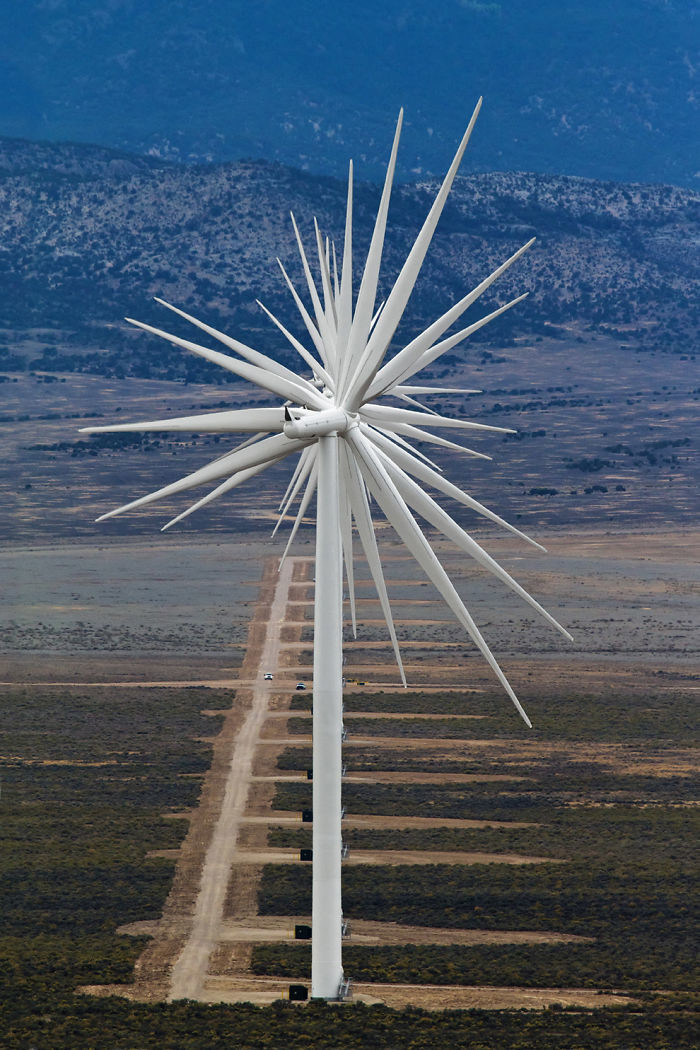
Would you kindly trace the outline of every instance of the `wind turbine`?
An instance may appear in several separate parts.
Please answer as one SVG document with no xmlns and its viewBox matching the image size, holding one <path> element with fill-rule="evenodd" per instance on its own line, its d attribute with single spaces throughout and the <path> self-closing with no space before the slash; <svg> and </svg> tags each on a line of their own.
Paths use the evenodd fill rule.
<svg viewBox="0 0 700 1050">
<path fill-rule="evenodd" d="M 464 392 L 415 384 L 412 377 L 524 298 L 523 294 L 448 336 L 447 329 L 534 243 L 530 240 L 420 334 L 388 358 L 388 350 L 405 309 L 474 126 L 481 104 L 479 100 L 451 165 L 423 225 L 386 300 L 377 308 L 377 287 L 403 113 L 400 113 L 368 254 L 355 293 L 352 256 L 353 170 L 350 163 L 342 260 L 314 222 L 317 274 L 315 278 L 293 215 L 292 220 L 311 308 L 307 308 L 281 263 L 282 274 L 309 335 L 305 346 L 266 307 L 262 307 L 302 360 L 297 372 L 163 301 L 157 301 L 193 324 L 232 353 L 222 353 L 129 318 L 129 322 L 246 379 L 283 402 L 279 407 L 260 407 L 83 429 L 81 433 L 171 431 L 252 434 L 242 444 L 193 473 L 97 518 L 101 521 L 201 485 L 217 483 L 211 491 L 166 524 L 164 529 L 289 456 L 299 457 L 279 510 L 281 522 L 298 496 L 300 502 L 285 555 L 315 493 L 316 520 L 313 715 L 312 997 L 337 999 L 343 984 L 341 879 L 342 679 L 343 562 L 347 579 L 352 623 L 356 632 L 352 538 L 354 522 L 378 595 L 402 679 L 406 683 L 375 536 L 369 501 L 372 497 L 491 667 L 528 727 L 532 724 L 416 520 L 414 511 L 523 599 L 564 636 L 572 638 L 424 489 L 429 487 L 502 526 L 540 550 L 545 549 L 451 483 L 413 442 L 430 443 L 482 458 L 481 454 L 433 433 L 433 429 L 508 433 L 502 428 L 441 416 L 414 400 L 418 395 Z M 399 406 L 384 403 L 387 396 L 401 401 Z"/>
</svg>

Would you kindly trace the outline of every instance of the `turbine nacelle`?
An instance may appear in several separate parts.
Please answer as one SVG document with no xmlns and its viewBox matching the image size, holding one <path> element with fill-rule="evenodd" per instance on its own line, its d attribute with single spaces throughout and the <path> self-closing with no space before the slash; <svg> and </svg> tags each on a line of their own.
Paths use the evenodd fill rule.
<svg viewBox="0 0 700 1050">
<path fill-rule="evenodd" d="M 357 425 L 357 419 L 341 409 L 334 407 L 318 411 L 309 410 L 305 408 L 292 407 L 286 406 L 285 411 L 285 421 L 283 427 L 283 431 L 286 437 L 294 439 L 305 440 L 325 436 L 333 433 L 344 434 L 353 423 Z"/>
</svg>

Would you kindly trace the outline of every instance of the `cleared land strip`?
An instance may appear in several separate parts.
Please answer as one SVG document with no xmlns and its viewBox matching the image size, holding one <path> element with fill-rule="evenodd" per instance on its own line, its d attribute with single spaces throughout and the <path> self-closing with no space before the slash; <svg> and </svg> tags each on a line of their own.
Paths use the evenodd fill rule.
<svg viewBox="0 0 700 1050">
<path fill-rule="evenodd" d="M 350 932 L 344 940 L 344 944 L 373 945 L 396 945 L 419 944 L 450 945 L 512 944 L 543 944 L 592 943 L 595 938 L 549 931 L 488 930 L 410 926 L 396 923 L 353 919 L 349 925 Z M 297 924 L 311 925 L 311 915 L 296 916 L 274 916 L 258 917 L 254 920 L 225 921 L 221 930 L 221 940 L 227 942 L 248 942 L 261 943 L 286 942 L 294 940 L 294 929 Z"/>
<path fill-rule="evenodd" d="M 375 771 L 367 772 L 349 773 L 343 779 L 344 784 L 405 783 L 428 783 L 474 783 L 513 782 L 533 779 L 528 777 L 504 774 L 474 774 L 445 772 L 433 773 L 412 770 L 402 771 Z M 304 783 L 308 782 L 307 774 L 299 774 L 253 776 L 254 781 L 265 782 Z"/>
<path fill-rule="evenodd" d="M 540 826 L 536 823 L 526 822 L 470 819 L 464 818 L 428 817 L 366 814 L 368 815 L 349 815 L 343 818 L 343 826 L 357 828 L 374 829 L 391 827 L 398 830 L 414 828 L 421 829 L 433 829 L 437 827 L 458 828 L 489 828 L 522 829 Z M 282 816 L 284 811 L 276 810 L 264 815 L 250 815 L 243 818 L 242 823 L 259 824 L 304 826 L 300 815 Z"/>
<path fill-rule="evenodd" d="M 236 853 L 238 836 L 251 782 L 253 759 L 261 728 L 267 715 L 273 683 L 264 681 L 260 673 L 252 688 L 252 702 L 235 742 L 232 754 L 221 808 L 205 858 L 193 921 L 187 942 L 172 971 L 169 999 L 202 999 L 210 956 L 218 939 L 230 869 Z M 280 636 L 294 564 L 293 559 L 285 562 L 279 575 L 270 612 L 259 668 L 277 667 L 280 644 Z"/>
<path fill-rule="evenodd" d="M 565 863 L 565 861 L 548 857 L 522 855 L 518 854 L 465 851 L 395 850 L 390 849 L 380 850 L 353 849 L 348 854 L 343 863 L 348 866 L 367 865 L 386 865 L 390 866 L 443 864 L 448 865 L 467 865 L 490 864 L 520 865 L 550 863 Z M 232 863 L 245 864 L 299 864 L 299 850 L 287 848 L 260 850 L 237 850 Z M 349 821 L 353 826 L 357 826 L 353 821 Z"/>
<path fill-rule="evenodd" d="M 540 988 L 438 985 L 375 984 L 353 982 L 353 996 L 368 1005 L 379 1002 L 397 1010 L 411 1005 L 434 1010 L 469 1009 L 505 1010 L 510 1009 L 543 1009 L 550 1006 L 575 1006 L 591 1009 L 600 1007 L 630 1004 L 636 1001 L 627 995 L 576 988 Z M 214 1003 L 250 1002 L 259 1005 L 269 1004 L 288 995 L 289 980 L 272 977 L 242 977 L 208 976 L 201 1000 Z"/>
<path fill-rule="evenodd" d="M 346 711 L 343 717 L 345 723 L 354 719 L 383 720 L 413 720 L 417 721 L 452 720 L 480 720 L 487 719 L 487 715 L 464 714 L 459 712 L 446 714 L 442 713 L 375 711 L 366 712 L 358 711 Z M 292 710 L 274 711 L 269 713 L 269 719 L 312 719 L 312 711 L 290 709 Z"/>
<path fill-rule="evenodd" d="M 484 746 L 491 744 L 495 746 L 503 746 L 503 740 L 492 741 L 468 738 L 420 737 L 393 737 L 379 736 L 359 737 L 353 733 L 344 744 L 344 749 L 355 747 L 378 747 L 420 750 L 439 748 L 465 750 L 473 745 Z M 312 741 L 311 736 L 297 734 L 281 738 L 264 737 L 260 743 L 275 746 L 279 748 L 297 746 L 311 746 Z M 450 716 L 440 716 L 445 718 Z"/>
<path fill-rule="evenodd" d="M 390 1007 L 400 1009 L 410 1005 L 431 1009 L 543 1009 L 549 1006 L 577 1006 L 590 1009 L 633 1003 L 634 999 L 626 995 L 576 988 L 534 988 L 511 987 L 365 984 L 358 982 L 353 985 L 354 993 L 359 997 L 370 996 Z"/>
</svg>

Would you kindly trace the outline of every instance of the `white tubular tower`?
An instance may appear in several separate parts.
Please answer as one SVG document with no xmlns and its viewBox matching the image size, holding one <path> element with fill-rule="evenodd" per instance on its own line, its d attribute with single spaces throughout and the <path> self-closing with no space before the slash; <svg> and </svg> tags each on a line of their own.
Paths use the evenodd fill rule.
<svg viewBox="0 0 700 1050">
<path fill-rule="evenodd" d="M 342 559 L 339 514 L 338 436 L 334 433 L 319 438 L 318 451 L 317 527 L 316 538 L 313 685 L 313 854 L 312 881 L 312 998 L 336 999 L 343 979 L 342 955 L 341 849 L 342 713 Z"/>
</svg>

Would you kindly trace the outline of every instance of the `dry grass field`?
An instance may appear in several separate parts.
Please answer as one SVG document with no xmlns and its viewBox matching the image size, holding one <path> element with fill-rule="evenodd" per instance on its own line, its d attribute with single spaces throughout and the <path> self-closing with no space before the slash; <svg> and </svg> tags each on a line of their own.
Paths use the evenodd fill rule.
<svg viewBox="0 0 700 1050">
<path fill-rule="evenodd" d="M 512 517 L 547 547 L 545 555 L 484 527 L 476 531 L 481 543 L 574 634 L 572 647 L 537 622 L 519 600 L 440 543 L 438 552 L 533 720 L 527 732 L 476 652 L 384 525 L 377 527 L 410 687 L 401 691 L 377 601 L 362 567 L 357 582 L 359 637 L 346 636 L 346 912 L 351 928 L 344 956 L 358 1003 L 437 1010 L 593 1010 L 666 1011 L 680 1027 L 674 1046 L 691 1046 L 684 1029 L 692 973 L 682 932 L 691 921 L 687 891 L 696 763 L 693 709 L 700 683 L 698 652 L 699 534 L 694 525 L 697 462 L 685 445 L 656 449 L 657 461 L 613 452 L 594 478 L 569 464 L 575 457 L 604 455 L 604 444 L 633 446 L 685 436 L 695 391 L 657 369 L 640 380 L 619 379 L 598 347 L 594 380 L 587 359 L 566 365 L 581 403 L 501 412 L 482 399 L 489 420 L 535 432 L 541 413 L 547 435 L 497 444 L 498 463 L 474 466 L 473 493 Z M 215 454 L 199 440 L 98 452 L 56 446 L 73 441 L 72 426 L 129 400 L 135 418 L 216 406 L 232 392 L 139 380 L 110 385 L 89 376 L 68 377 L 74 388 L 26 375 L 12 385 L 0 427 L 9 450 L 0 473 L 0 494 L 11 519 L 3 525 L 0 696 L 7 716 L 0 743 L 6 813 L 12 817 L 4 866 L 9 888 L 44 884 L 22 851 L 37 852 L 23 817 L 34 806 L 39 829 L 54 798 L 77 806 L 70 830 L 59 823 L 51 848 L 71 870 L 76 863 L 73 843 L 85 840 L 81 864 L 128 864 L 107 904 L 99 873 L 67 879 L 64 903 L 45 890 L 33 920 L 28 895 L 11 912 L 19 937 L 3 949 L 10 959 L 40 958 L 43 931 L 74 894 L 93 896 L 101 931 L 98 963 L 71 954 L 94 927 L 67 927 L 52 956 L 66 959 L 60 993 L 94 1011 L 111 994 L 136 1011 L 170 997 L 172 969 L 190 930 L 204 858 L 218 818 L 236 741 L 264 666 L 260 664 L 280 545 L 267 536 L 280 479 L 272 477 L 178 533 L 157 534 L 154 514 L 94 527 L 94 516 Z M 312 533 L 300 533 L 268 711 L 257 736 L 245 810 L 200 1002 L 270 1004 L 308 976 L 308 946 L 294 941 L 294 925 L 309 921 L 308 866 L 296 859 L 310 838 L 299 814 L 309 803 L 310 694 L 293 690 L 299 678 L 311 684 Z M 500 368 L 512 391 L 527 383 L 526 367 L 511 360 Z M 544 475 L 555 496 L 528 495 Z M 99 998 L 74 999 L 78 984 Z M 607 491 L 584 493 L 599 480 Z"/>
<path fill-rule="evenodd" d="M 482 422 L 516 429 L 517 435 L 476 435 L 470 438 L 475 449 L 493 457 L 492 463 L 433 451 L 451 478 L 526 531 L 547 531 L 559 526 L 635 531 L 691 525 L 697 521 L 700 462 L 697 451 L 697 409 L 700 392 L 694 365 L 683 357 L 622 350 L 617 338 L 571 332 L 571 339 L 519 341 L 494 355 L 467 347 L 436 382 L 485 390 L 482 395 L 441 397 L 433 407 Z M 78 427 L 115 420 L 151 419 L 257 403 L 260 395 L 242 385 L 209 386 L 140 379 L 115 380 L 87 374 L 18 373 L 2 384 L 3 402 L 0 425 L 4 454 L 0 469 L 0 536 L 21 542 L 84 538 L 91 541 L 153 533 L 155 526 L 168 520 L 168 505 L 94 527 L 93 519 L 106 510 L 192 470 L 229 446 L 211 437 L 154 435 L 152 440 L 114 447 L 78 435 Z M 223 534 L 271 529 L 282 482 L 290 471 L 284 465 L 179 526 L 179 534 Z M 465 512 L 464 521 L 472 527 L 475 520 Z"/>
</svg>

